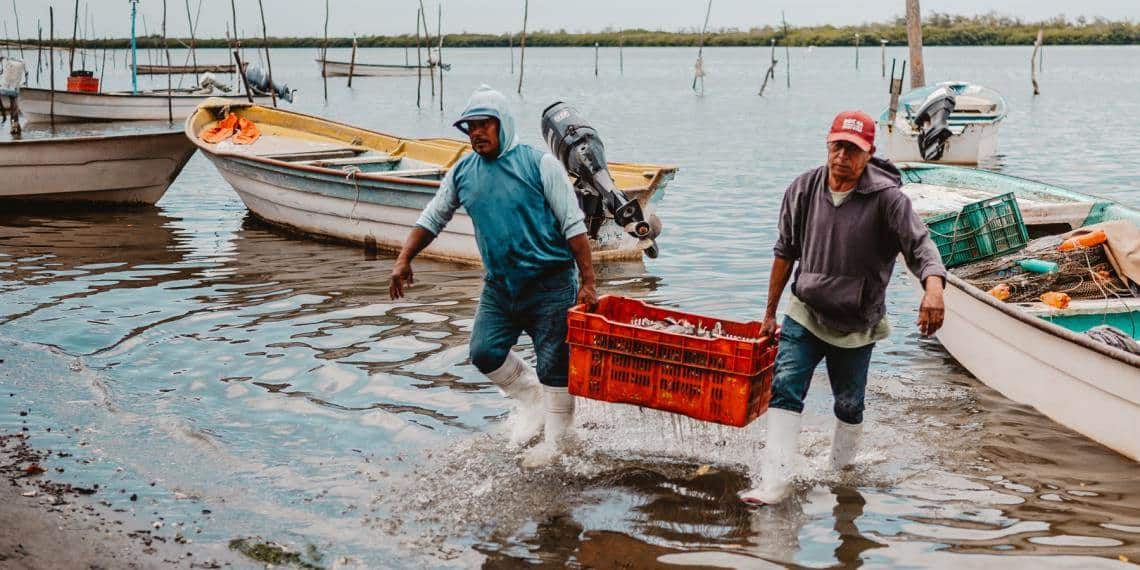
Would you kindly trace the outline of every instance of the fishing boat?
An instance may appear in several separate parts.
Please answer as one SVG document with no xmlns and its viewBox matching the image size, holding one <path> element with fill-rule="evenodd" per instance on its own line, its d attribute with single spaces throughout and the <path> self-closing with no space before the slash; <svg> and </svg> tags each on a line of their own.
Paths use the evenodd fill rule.
<svg viewBox="0 0 1140 570">
<path fill-rule="evenodd" d="M 67 136 L 50 138 L 0 141 L 0 202 L 11 204 L 15 202 L 81 202 L 85 203 L 151 205 L 160 199 L 196 150 L 181 132 L 117 134 L 88 136 Z"/>
<path fill-rule="evenodd" d="M 1109 324 L 1140 340 L 1140 299 L 1126 295 L 1105 294 L 1102 298 L 1075 299 L 1063 310 L 1039 302 L 1005 303 L 953 273 L 948 276 L 945 294 L 946 322 L 937 335 L 945 349 L 977 378 L 1010 399 L 1034 407 L 1044 415 L 1132 459 L 1140 462 L 1140 356 L 1092 339 L 1086 332 L 1095 325 Z M 1124 220 L 1140 227 L 1140 211 L 1115 202 L 1042 183 L 986 171 L 930 164 L 901 164 L 905 191 L 911 197 L 916 209 L 926 215 L 957 211 L 961 204 L 1013 192 L 1020 207 L 1030 236 L 1050 236 L 1112 220 Z"/>
<path fill-rule="evenodd" d="M 347 77 L 350 73 L 354 76 L 361 77 L 371 76 L 379 77 L 415 76 L 420 69 L 424 73 L 431 73 L 435 68 L 436 64 L 425 65 L 370 64 L 357 62 L 356 63 L 321 59 L 317 58 L 316 61 L 325 77 Z M 450 64 L 443 64 L 442 70 L 450 70 Z"/>
<path fill-rule="evenodd" d="M 150 65 L 140 64 L 135 68 L 138 75 L 193 74 L 199 74 L 208 72 L 213 73 L 234 73 L 236 70 L 236 64 L 211 64 L 185 65 Z"/>
<path fill-rule="evenodd" d="M 202 103 L 214 95 L 205 95 L 182 92 L 172 94 L 156 91 L 133 93 L 129 91 L 96 93 L 64 91 L 46 89 L 25 87 L 20 89 L 20 108 L 28 122 L 47 122 L 54 113 L 54 120 L 60 122 L 79 121 L 167 121 L 172 111 L 173 119 L 180 121 L 185 119 Z M 220 97 L 234 103 L 248 101 L 247 96 L 243 94 Z M 254 96 L 254 102 L 261 104 L 271 104 L 271 96 Z"/>
<path fill-rule="evenodd" d="M 900 97 L 895 113 L 889 108 L 882 113 L 879 122 L 882 152 L 891 160 L 897 162 L 930 162 L 950 164 L 972 165 L 996 154 L 998 145 L 998 131 L 1007 111 L 1007 106 L 1003 97 L 994 90 L 972 83 L 950 81 L 914 90 Z"/>
<path fill-rule="evenodd" d="M 448 169 L 472 149 L 467 142 L 449 139 L 405 139 L 298 113 L 245 104 L 233 105 L 221 100 L 204 103 L 185 123 L 186 136 L 203 151 L 255 216 L 269 223 L 306 234 L 362 244 L 397 252 L 423 209 L 433 197 Z M 610 162 L 609 168 L 618 188 L 631 200 L 636 199 L 647 217 L 659 224 L 653 213 L 675 171 L 674 167 Z M 477 265 L 481 263 L 471 219 L 461 210 L 423 255 Z M 596 260 L 642 258 L 645 240 L 637 240 L 608 218 L 601 226 L 592 242 Z M 254 122 L 262 134 L 252 145 L 237 145 L 225 140 L 217 144 L 204 143 L 200 135 L 228 111 Z"/>
</svg>

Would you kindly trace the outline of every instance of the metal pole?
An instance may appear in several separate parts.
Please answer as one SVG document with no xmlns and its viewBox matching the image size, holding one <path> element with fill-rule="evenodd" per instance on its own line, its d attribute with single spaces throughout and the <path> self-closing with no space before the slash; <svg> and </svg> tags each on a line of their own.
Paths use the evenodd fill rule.
<svg viewBox="0 0 1140 570">
<path fill-rule="evenodd" d="M 139 0 L 131 0 L 131 57 L 132 61 L 131 65 L 132 77 L 132 94 L 136 94 L 138 91 L 137 64 L 137 48 L 136 27 L 137 5 Z"/>
</svg>

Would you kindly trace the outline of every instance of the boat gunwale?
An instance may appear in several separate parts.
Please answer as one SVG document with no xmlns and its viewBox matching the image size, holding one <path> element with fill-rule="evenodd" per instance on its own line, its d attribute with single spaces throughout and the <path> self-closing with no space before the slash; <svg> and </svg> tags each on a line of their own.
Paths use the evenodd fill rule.
<svg viewBox="0 0 1140 570">
<path fill-rule="evenodd" d="M 196 132 L 191 133 L 193 120 L 201 113 L 209 109 L 200 106 L 185 119 L 183 134 L 204 153 L 221 157 L 238 159 L 317 174 L 343 176 L 345 171 L 336 169 L 296 163 L 233 151 L 220 151 L 215 148 L 208 148 Z M 263 109 L 279 114 L 292 115 L 374 135 L 409 141 L 456 140 L 443 137 L 434 137 L 423 139 L 408 139 L 325 118 L 296 111 L 271 108 L 259 106 Z M 358 172 L 353 178 L 375 181 L 408 184 L 416 186 L 439 188 L 443 180 L 426 180 L 410 177 L 394 176 L 376 173 Z M 678 168 L 671 165 L 646 165 L 646 167 L 656 170 L 654 176 L 645 187 L 639 188 L 622 189 L 625 193 L 656 190 L 669 174 L 675 174 Z M 258 105 L 245 103 L 238 108 L 250 108 Z M 615 162 L 608 164 L 621 165 L 632 165 L 641 163 L 625 163 Z M 441 168 L 445 171 L 451 170 L 449 166 Z"/>
<path fill-rule="evenodd" d="M 177 99 L 182 98 L 212 98 L 233 99 L 248 102 L 248 97 L 244 94 L 239 95 L 231 94 L 202 94 L 184 93 L 160 94 L 153 92 L 143 92 L 133 93 L 125 91 L 103 92 L 97 92 L 93 93 L 62 90 L 56 89 L 53 93 L 68 95 L 101 97 L 102 98 L 136 98 L 159 99 L 165 100 L 169 98 Z M 48 96 L 54 90 L 34 87 L 20 87 L 20 93 L 31 92 Z M 259 99 L 270 100 L 270 95 L 254 95 L 255 101 Z"/>
<path fill-rule="evenodd" d="M 150 137 L 164 137 L 174 135 L 181 135 L 182 133 L 176 130 L 160 132 L 145 133 L 130 133 L 95 135 L 84 135 L 72 137 L 57 137 L 45 138 L 0 140 L 0 146 L 9 145 L 27 145 L 66 144 L 108 141 Z"/>
</svg>

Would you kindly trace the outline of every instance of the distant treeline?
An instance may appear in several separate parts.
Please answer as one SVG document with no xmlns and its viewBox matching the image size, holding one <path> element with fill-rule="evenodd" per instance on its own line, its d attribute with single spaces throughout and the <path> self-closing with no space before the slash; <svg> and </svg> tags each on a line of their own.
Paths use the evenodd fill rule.
<svg viewBox="0 0 1140 570">
<path fill-rule="evenodd" d="M 1024 45 L 1033 43 L 1039 29 L 1044 29 L 1044 43 L 1054 45 L 1117 45 L 1140 44 L 1140 23 L 1106 20 L 1102 18 L 1069 20 L 1062 16 L 1041 22 L 1029 22 L 999 15 L 961 16 L 933 13 L 923 22 L 923 40 L 925 45 L 967 46 L 976 45 Z M 906 43 L 905 17 L 887 22 L 839 27 L 832 26 L 792 27 L 764 26 L 746 30 L 726 28 L 712 31 L 705 36 L 705 44 L 711 46 L 768 46 L 774 38 L 779 45 L 806 46 L 852 46 L 857 33 L 862 45 L 876 44 L 883 38 L 896 45 Z M 570 33 L 563 30 L 527 32 L 526 44 L 533 47 L 583 47 L 598 44 L 602 46 L 681 47 L 698 45 L 701 37 L 699 31 L 668 32 L 639 29 L 607 30 L 594 33 Z M 504 47 L 519 44 L 519 35 L 469 34 L 445 34 L 444 47 Z M 415 34 L 395 36 L 365 36 L 356 38 L 360 47 L 416 47 Z M 268 43 L 271 48 L 319 48 L 324 44 L 321 37 L 270 37 Z M 129 48 L 129 39 L 108 39 L 83 42 L 83 47 Z M 151 35 L 137 39 L 141 48 L 157 48 L 162 46 L 161 36 Z M 197 39 L 197 47 L 222 48 L 228 45 L 226 39 Z M 352 38 L 338 37 L 327 40 L 329 47 L 352 47 Z M 172 49 L 187 47 L 191 40 L 171 38 L 168 43 Z M 244 47 L 261 47 L 265 43 L 259 38 L 242 38 Z M 68 45 L 69 40 L 57 40 L 56 45 Z M 439 39 L 432 37 L 432 45 Z"/>
</svg>

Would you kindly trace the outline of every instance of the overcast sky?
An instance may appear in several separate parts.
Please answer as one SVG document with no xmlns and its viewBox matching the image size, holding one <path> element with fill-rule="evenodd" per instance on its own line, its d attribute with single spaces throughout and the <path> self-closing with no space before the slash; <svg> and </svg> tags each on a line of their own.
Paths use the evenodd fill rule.
<svg viewBox="0 0 1140 570">
<path fill-rule="evenodd" d="M 529 30 L 597 31 L 609 27 L 639 27 L 654 30 L 683 30 L 701 26 L 707 0 L 530 0 Z M 786 12 L 790 25 L 834 24 L 839 25 L 881 21 L 904 13 L 905 0 L 713 0 L 710 27 L 751 27 L 777 23 L 781 9 Z M 991 11 L 1032 21 L 1064 14 L 1072 19 L 1080 15 L 1133 20 L 1140 16 L 1140 0 L 1083 0 L 1077 4 L 1067 0 L 921 0 L 923 13 L 979 14 Z M 413 33 L 418 2 L 411 0 L 331 0 L 330 36 Z M 446 33 L 471 32 L 503 33 L 521 28 L 523 0 L 443 0 L 443 26 Z M 322 31 L 325 3 L 321 0 L 263 0 L 270 36 L 319 36 Z M 74 0 L 16 0 L 23 36 L 35 36 L 35 19 L 42 18 L 46 37 L 48 6 L 55 6 L 57 36 L 70 36 L 70 25 L 74 12 Z M 84 5 L 94 22 L 92 36 L 129 36 L 129 0 L 80 0 L 82 13 Z M 222 37 L 231 16 L 230 0 L 189 0 L 195 12 L 202 1 L 198 35 L 204 37 Z M 257 0 L 236 0 L 239 25 L 244 35 L 261 35 Z M 189 34 L 185 0 L 168 0 L 169 35 L 185 37 Z M 162 20 L 163 0 L 139 0 L 148 31 L 157 32 Z M 15 34 L 10 2 L 0 0 L 0 16 L 11 37 Z M 424 0 L 431 29 L 435 31 L 438 0 Z M 138 31 L 142 34 L 143 20 L 140 16 Z"/>
</svg>

